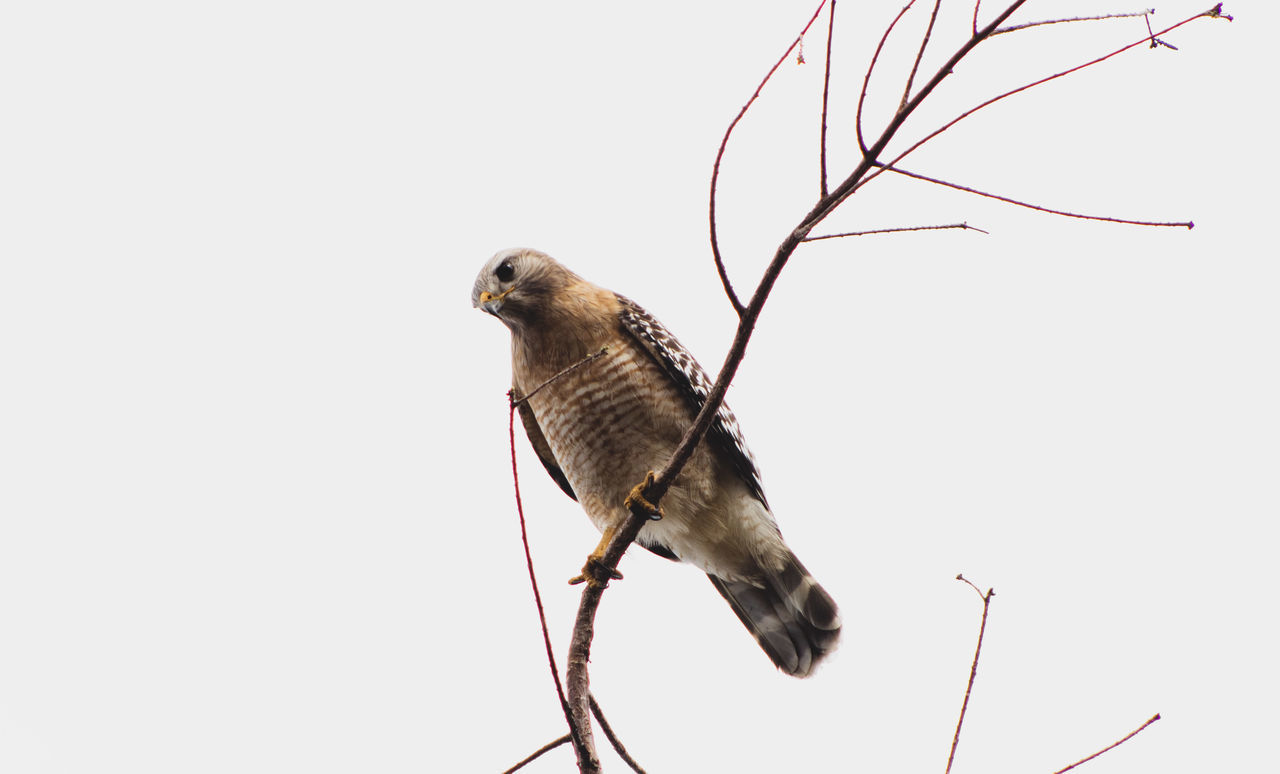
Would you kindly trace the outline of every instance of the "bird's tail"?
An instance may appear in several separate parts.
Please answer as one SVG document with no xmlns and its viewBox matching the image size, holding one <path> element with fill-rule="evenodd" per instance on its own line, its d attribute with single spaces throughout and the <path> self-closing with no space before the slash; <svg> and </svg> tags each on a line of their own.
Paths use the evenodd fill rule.
<svg viewBox="0 0 1280 774">
<path fill-rule="evenodd" d="M 826 654 L 835 649 L 841 626 L 840 619 L 835 601 L 816 581 L 793 554 L 788 554 L 787 560 L 779 571 L 767 574 L 756 582 L 741 580 L 727 581 L 713 575 L 708 576 L 715 588 L 729 603 L 739 618 L 778 668 L 792 676 L 807 677 Z"/>
</svg>

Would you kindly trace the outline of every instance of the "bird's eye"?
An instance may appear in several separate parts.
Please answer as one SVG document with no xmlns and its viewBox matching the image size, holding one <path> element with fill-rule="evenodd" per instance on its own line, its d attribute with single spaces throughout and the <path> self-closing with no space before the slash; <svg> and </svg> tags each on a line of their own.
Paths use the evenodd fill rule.
<svg viewBox="0 0 1280 774">
<path fill-rule="evenodd" d="M 509 282 L 514 278 L 515 270 L 510 260 L 507 260 L 501 263 L 495 270 L 495 275 L 501 282 Z"/>
</svg>

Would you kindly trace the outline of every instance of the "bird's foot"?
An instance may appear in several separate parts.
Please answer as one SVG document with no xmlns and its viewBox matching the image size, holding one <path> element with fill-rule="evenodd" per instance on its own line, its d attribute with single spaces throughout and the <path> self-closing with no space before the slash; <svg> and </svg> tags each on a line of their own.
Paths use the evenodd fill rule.
<svg viewBox="0 0 1280 774">
<path fill-rule="evenodd" d="M 646 475 L 644 481 L 633 488 L 624 500 L 624 506 L 633 513 L 640 513 L 655 521 L 660 520 L 664 515 L 660 505 L 655 505 L 647 499 L 646 492 L 653 484 L 656 477 L 654 471 L 650 470 Z"/>
<path fill-rule="evenodd" d="M 599 588 L 606 588 L 610 580 L 620 580 L 624 577 L 619 571 L 606 567 L 601 558 L 594 553 L 587 558 L 580 574 L 569 580 L 570 585 L 585 583 L 592 587 Z"/>
</svg>

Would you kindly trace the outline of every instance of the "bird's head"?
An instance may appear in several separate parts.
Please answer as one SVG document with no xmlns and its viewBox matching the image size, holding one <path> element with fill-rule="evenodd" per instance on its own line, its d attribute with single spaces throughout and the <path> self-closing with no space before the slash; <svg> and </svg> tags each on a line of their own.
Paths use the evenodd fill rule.
<svg viewBox="0 0 1280 774">
<path fill-rule="evenodd" d="M 476 278 L 471 297 L 473 306 L 496 317 L 513 330 L 527 327 L 537 322 L 537 316 L 545 306 L 545 301 L 580 278 L 549 256 L 536 250 L 525 248 L 509 248 L 498 252 L 487 262 Z"/>
</svg>

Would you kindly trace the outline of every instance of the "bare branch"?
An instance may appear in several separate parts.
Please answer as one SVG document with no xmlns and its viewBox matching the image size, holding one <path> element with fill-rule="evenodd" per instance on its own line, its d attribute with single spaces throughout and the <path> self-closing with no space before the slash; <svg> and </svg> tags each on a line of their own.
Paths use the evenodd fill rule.
<svg viewBox="0 0 1280 774">
<path fill-rule="evenodd" d="M 716 157 L 711 183 L 710 212 L 713 253 L 725 290 L 740 319 L 725 361 L 694 420 L 661 471 L 635 488 L 642 497 L 631 499 L 631 515 L 614 534 L 596 564 L 606 575 L 615 569 L 620 558 L 650 518 L 650 511 L 661 501 L 709 429 L 723 403 L 726 392 L 739 367 L 761 311 L 786 264 L 811 231 L 866 182 L 885 171 L 878 159 L 912 113 L 976 46 L 986 39 L 1027 1 L 1014 0 L 987 25 L 962 44 L 906 104 L 896 112 L 875 142 L 864 148 L 864 158 L 840 184 L 819 200 L 777 247 L 749 302 L 744 307 L 731 289 L 716 242 L 714 210 L 719 168 L 731 131 L 796 44 L 778 61 L 730 126 Z M 571 727 L 583 729 L 585 745 L 579 749 L 579 772 L 599 772 L 599 763 L 590 739 L 588 662 L 594 631 L 594 619 L 605 585 L 589 582 L 584 588 L 569 649 L 567 686 Z M 1098 59 L 996 97 L 963 114 L 900 154 L 890 165 L 977 110 L 1010 95 L 1114 56 L 1132 45 Z M 961 724 L 975 677 L 992 590 L 985 594 L 982 626 L 960 720 Z M 1221 5 L 1197 16 L 1220 16 Z M 805 28 L 806 32 L 821 12 L 821 3 Z M 1168 32 L 1193 20 L 1189 19 L 1169 28 Z"/>
<path fill-rule="evenodd" d="M 567 734 L 542 747 L 518 763 L 503 772 L 503 774 L 512 774 L 525 766 L 542 755 L 562 745 L 571 741 L 571 735 Z"/>
<path fill-rule="evenodd" d="M 975 0 L 973 12 L 971 30 L 972 28 L 972 34 L 976 35 L 978 30 L 978 19 L 981 1 L 982 0 Z"/>
<path fill-rule="evenodd" d="M 716 220 L 716 194 L 720 165 L 730 137 L 734 129 L 758 97 L 766 84 L 799 44 L 820 13 L 827 0 L 821 0 L 812 17 L 797 37 L 768 72 L 747 102 L 731 122 L 720 144 L 713 167 L 713 172 L 710 185 L 709 212 L 710 236 L 713 258 L 727 296 L 736 313 L 741 317 L 744 309 L 733 288 L 727 274 L 719 247 Z"/>
<path fill-rule="evenodd" d="M 1061 23 L 1085 21 L 1097 21 L 1121 18 L 1148 17 L 1155 13 L 1155 8 L 1134 12 L 1121 12 L 1109 14 L 1091 16 L 1071 17 L 1039 21 L 1007 26 L 996 30 L 993 36 L 1036 27 Z M 1148 18 L 1148 28 L 1150 29 Z"/>
<path fill-rule="evenodd" d="M 1156 37 L 1151 25 L 1149 16 L 1144 19 L 1146 23 L 1151 42 L 1150 47 L 1155 49 L 1161 45 L 1176 51 L 1178 48 Z M 1152 13 L 1154 13 L 1154 9 L 1152 9 Z"/>
<path fill-rule="evenodd" d="M 1157 713 L 1135 730 L 1116 742 L 1070 765 L 1058 770 L 1053 774 L 1061 774 L 1083 764 L 1124 743 L 1157 721 L 1161 719 L 1161 715 Z"/>
<path fill-rule="evenodd" d="M 815 207 L 814 215 L 819 219 L 824 218 L 847 197 L 922 146 L 961 121 L 982 109 L 1011 96 L 1103 62 L 1146 42 L 1149 38 L 1145 38 L 1122 47 L 1102 56 L 995 96 L 964 112 L 907 148 L 886 164 L 874 163 L 881 168 L 864 177 L 855 173 L 833 192 L 832 197 L 838 196 L 838 200 L 826 205 L 820 202 L 821 212 Z M 1162 35 L 1203 17 L 1232 19 L 1221 12 L 1221 3 L 1213 8 L 1185 19 L 1156 33 Z M 973 39 L 943 67 L 947 70 L 981 40 Z M 998 18 L 996 22 L 1002 22 L 1020 3 L 1016 3 Z M 940 70 L 934 81 L 940 82 L 947 72 Z M 929 92 L 925 91 L 912 102 L 916 105 Z M 988 25 L 983 32 L 991 35 L 992 26 Z M 878 151 L 884 149 L 881 143 L 873 149 Z M 896 130 L 897 126 L 891 123 L 890 128 Z"/>
<path fill-rule="evenodd" d="M 953 229 L 972 230 L 985 234 L 990 233 L 977 227 L 970 226 L 966 223 L 957 223 L 955 224 L 920 226 L 887 228 L 853 232 L 847 232 L 835 234 L 805 237 L 801 242 L 811 242 L 829 239 L 879 234 L 896 233 L 916 231 Z"/>
<path fill-rule="evenodd" d="M 984 594 L 961 574 L 956 578 L 966 583 L 976 591 L 983 600 L 983 608 L 981 622 L 974 656 L 961 710 L 952 743 L 945 772 L 949 774 L 952 767 L 968 705 L 976 676 L 976 672 L 980 656 L 991 599 L 994 595 L 994 590 L 990 589 Z"/>
<path fill-rule="evenodd" d="M 1087 215 L 1054 209 L 979 190 L 966 186 L 897 168 L 881 164 L 891 171 L 912 178 L 936 184 L 1049 214 L 1081 219 L 1092 220 L 1124 224 L 1159 227 L 1184 227 L 1190 229 L 1194 227 L 1194 222 L 1157 222 L 1117 218 L 1107 216 Z"/>
<path fill-rule="evenodd" d="M 862 130 L 862 121 L 863 109 L 871 77 L 881 52 L 898 21 L 910 10 L 916 0 L 910 0 L 887 27 L 878 44 L 869 63 L 860 94 L 855 117 L 855 132 L 859 147 L 864 157 L 869 153 L 868 148 L 865 142 Z"/>
<path fill-rule="evenodd" d="M 587 753 L 590 740 L 590 728 L 589 723 L 584 727 L 575 724 L 560 677 L 550 637 L 543 604 L 534 568 L 520 492 L 515 441 L 515 418 L 518 402 L 514 389 L 508 393 L 509 403 L 509 438 L 514 488 L 522 541 L 530 583 L 532 588 L 549 666 L 562 711 L 570 728 L 570 736 L 580 757 Z M 549 747 L 534 754 L 529 760 L 545 752 Z"/>
<path fill-rule="evenodd" d="M 935 4 L 926 30 L 922 38 L 920 46 L 908 77 L 902 98 L 898 110 L 904 109 L 910 98 L 911 88 L 931 36 L 943 0 L 935 0 Z"/>
<path fill-rule="evenodd" d="M 589 676 L 587 666 L 594 633 L 594 620 L 605 586 L 593 583 L 585 583 L 573 631 L 568 654 L 567 688 L 570 699 L 571 725 L 584 725 L 589 729 Z M 633 513 L 613 537 L 599 563 L 603 567 L 615 570 L 622 555 L 635 539 L 643 525 L 649 521 L 647 514 Z M 580 774 L 595 774 L 600 771 L 600 763 L 591 746 L 587 755 L 579 749 L 578 764 Z"/>
<path fill-rule="evenodd" d="M 528 394 L 516 400 L 512 394 L 513 401 L 512 406 L 515 407 L 528 401 L 541 390 L 560 378 L 597 359 L 607 353 L 609 347 L 603 347 L 598 351 L 588 355 L 577 362 L 563 369 L 540 384 Z"/>
<path fill-rule="evenodd" d="M 594 696 L 589 694 L 589 704 L 592 712 L 606 737 L 622 760 L 637 774 L 647 774 L 630 755 L 620 741 L 603 715 L 602 711 Z"/>
<path fill-rule="evenodd" d="M 832 54 L 832 45 L 834 29 L 834 18 L 836 7 L 836 0 L 830 0 L 829 23 L 825 61 L 823 87 L 820 139 L 820 196 L 826 196 L 828 192 L 827 151 L 827 126 L 829 95 L 829 88 Z"/>
<path fill-rule="evenodd" d="M 864 183 L 868 172 L 911 114 L 975 47 L 990 36 L 995 29 L 1027 1 L 1015 0 L 991 22 L 963 44 L 935 73 L 910 102 L 893 116 L 875 143 L 864 151 L 864 159 L 835 190 L 816 204 L 800 223 L 793 235 L 800 239 L 838 207 Z M 787 246 L 785 240 L 780 250 Z"/>
</svg>

